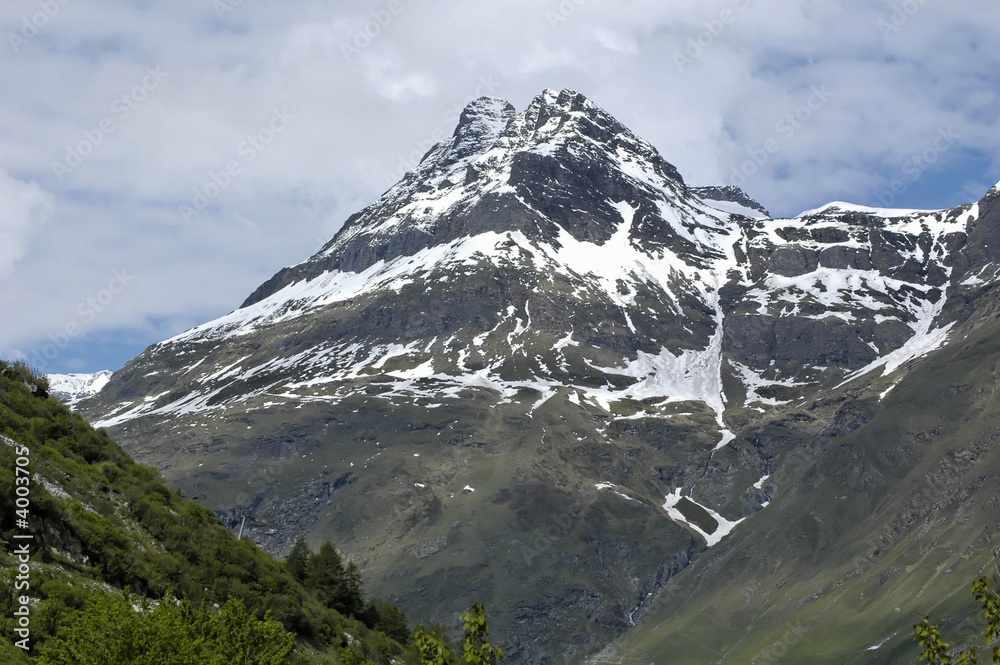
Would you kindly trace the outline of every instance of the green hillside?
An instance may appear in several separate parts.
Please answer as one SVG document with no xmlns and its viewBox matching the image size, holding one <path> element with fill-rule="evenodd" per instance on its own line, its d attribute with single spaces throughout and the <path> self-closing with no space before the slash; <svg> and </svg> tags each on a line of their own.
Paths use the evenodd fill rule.
<svg viewBox="0 0 1000 665">
<path fill-rule="evenodd" d="M 156 469 L 137 464 L 102 430 L 96 430 L 47 393 L 47 382 L 22 365 L 0 362 L 0 538 L 4 553 L 0 563 L 0 661 L 6 663 L 158 663 L 362 663 L 417 662 L 405 616 L 393 604 L 365 597 L 356 566 L 344 562 L 329 542 L 314 553 L 302 540 L 284 563 L 245 540 L 238 540 L 210 510 L 169 490 Z"/>
<path fill-rule="evenodd" d="M 884 378 L 867 377 L 845 387 L 839 395 L 824 395 L 794 404 L 779 416 L 741 431 L 739 446 L 751 441 L 773 456 L 769 507 L 752 515 L 721 544 L 704 552 L 664 587 L 637 626 L 590 663 L 752 663 L 873 665 L 918 662 L 912 629 L 924 611 L 958 645 L 980 643 L 985 621 L 968 589 L 978 575 L 993 571 L 995 549 L 1000 545 L 1000 469 L 998 377 L 1000 373 L 1000 321 L 993 320 L 910 368 Z M 831 402 L 838 405 L 832 417 L 823 413 Z"/>
</svg>

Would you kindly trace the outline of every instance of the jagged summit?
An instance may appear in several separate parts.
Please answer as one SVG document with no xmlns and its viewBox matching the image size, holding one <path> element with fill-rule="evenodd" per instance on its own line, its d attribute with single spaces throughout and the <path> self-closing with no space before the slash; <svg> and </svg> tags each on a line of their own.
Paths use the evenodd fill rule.
<svg viewBox="0 0 1000 665">
<path fill-rule="evenodd" d="M 790 220 L 767 218 L 766 210 L 737 187 L 689 187 L 657 150 L 583 95 L 571 90 L 544 90 L 519 114 L 504 100 L 485 97 L 468 104 L 452 137 L 435 145 L 416 168 L 371 205 L 350 218 L 334 239 L 309 260 L 278 272 L 232 314 L 188 332 L 171 341 L 242 334 L 364 298 L 377 298 L 388 288 L 394 294 L 436 278 L 457 285 L 456 275 L 489 268 L 497 277 L 522 286 L 565 278 L 568 292 L 542 306 L 526 293 L 504 296 L 516 311 L 547 310 L 546 319 L 532 319 L 536 332 L 558 340 L 570 332 L 588 344 L 668 356 L 654 364 L 654 383 L 640 381 L 624 393 L 661 393 L 672 399 L 693 396 L 711 406 L 721 427 L 725 404 L 786 392 L 794 385 L 822 385 L 879 362 L 896 364 L 943 335 L 935 321 L 946 304 L 939 287 L 949 278 L 948 261 L 962 268 L 976 260 L 953 255 L 955 235 L 976 227 L 976 211 L 884 211 L 835 202 Z M 576 368 L 541 342 L 537 354 L 519 361 L 497 346 L 483 362 L 504 380 L 533 381 L 588 373 L 589 358 Z M 511 319 L 500 315 L 506 303 L 471 320 L 464 318 L 481 307 L 455 292 L 453 311 L 430 329 L 443 333 L 503 335 Z M 700 378 L 678 392 L 671 373 L 677 369 L 670 357 L 700 364 Z M 398 318 L 385 330 L 368 319 L 352 329 L 394 336 L 411 326 Z M 468 366 L 462 353 L 449 352 L 441 376 L 460 377 Z M 566 322 L 575 316 L 592 322 L 581 331 Z M 737 377 L 727 396 L 722 388 L 729 372 Z"/>
<path fill-rule="evenodd" d="M 520 114 L 506 101 L 485 96 L 468 104 L 452 136 L 433 146 L 418 166 L 372 204 L 352 217 L 330 242 L 305 262 L 282 270 L 255 291 L 236 312 L 181 335 L 168 343 L 249 334 L 301 318 L 306 323 L 330 308 L 386 300 L 420 288 L 433 295 L 435 280 L 447 285 L 447 311 L 425 328 L 406 320 L 406 310 L 425 300 L 422 294 L 389 318 L 364 304 L 361 317 L 350 321 L 351 336 L 422 339 L 425 333 L 498 338 L 481 360 L 496 380 L 577 382 L 596 365 L 586 354 L 570 360 L 546 346 L 568 334 L 592 347 L 630 350 L 613 361 L 623 374 L 639 380 L 621 394 L 661 394 L 673 400 L 693 396 L 711 406 L 721 427 L 725 404 L 786 392 L 792 386 L 828 384 L 885 359 L 890 352 L 907 359 L 932 340 L 942 341 L 940 317 L 946 301 L 941 291 L 953 265 L 963 270 L 981 258 L 972 245 L 960 256 L 954 238 L 975 228 L 979 237 L 994 227 L 977 228 L 978 207 L 948 211 L 884 211 L 835 202 L 790 220 L 768 218 L 764 208 L 736 187 L 689 187 L 657 150 L 579 92 L 544 90 Z M 518 359 L 499 343 L 531 320 L 538 347 L 535 354 Z M 440 377 L 463 377 L 470 355 L 451 347 L 433 362 Z M 699 379 L 676 391 L 674 362 L 699 364 Z M 471 275 L 487 274 L 504 285 L 467 293 Z M 660 357 L 650 375 L 631 367 L 636 352 Z M 433 344 L 412 359 L 419 364 L 434 355 Z M 480 304 L 488 292 L 500 298 L 495 304 Z M 529 317 L 530 311 L 547 311 L 544 318 Z"/>
<path fill-rule="evenodd" d="M 461 114 L 454 135 L 454 140 L 447 149 L 452 159 L 459 160 L 481 152 L 485 146 L 492 145 L 517 114 L 514 107 L 505 100 L 487 97 L 482 97 L 468 104 Z M 432 148 L 428 156 L 435 152 Z"/>
<path fill-rule="evenodd" d="M 316 277 L 331 270 L 360 272 L 376 263 L 414 254 L 422 249 L 486 231 L 518 230 L 530 238 L 556 238 L 559 226 L 579 240 L 594 239 L 600 242 L 610 239 L 618 216 L 612 203 L 625 200 L 640 208 L 644 218 L 665 208 L 678 207 L 677 218 L 691 226 L 701 206 L 687 200 L 684 183 L 677 170 L 652 147 L 583 95 L 567 89 L 559 93 L 548 89 L 534 98 L 526 110 L 517 115 L 509 102 L 485 96 L 468 104 L 452 137 L 432 147 L 417 166 L 375 202 L 349 219 L 335 237 L 314 256 L 301 264 L 284 269 L 259 288 L 241 306 L 250 306 L 294 282 Z M 665 231 L 667 224 L 649 219 L 647 231 Z"/>
</svg>

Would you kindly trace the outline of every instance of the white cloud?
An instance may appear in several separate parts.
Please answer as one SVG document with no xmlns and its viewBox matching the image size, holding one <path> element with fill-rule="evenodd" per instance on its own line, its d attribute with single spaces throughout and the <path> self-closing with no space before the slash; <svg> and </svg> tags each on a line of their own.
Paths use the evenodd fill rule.
<svg viewBox="0 0 1000 665">
<path fill-rule="evenodd" d="M 425 72 L 406 72 L 404 64 L 397 58 L 379 58 L 372 56 L 364 59 L 368 70 L 368 80 L 370 84 L 380 95 L 393 102 L 400 102 L 429 97 L 437 91 L 437 85 L 434 77 Z"/>
<path fill-rule="evenodd" d="M 593 30 L 593 36 L 604 47 L 611 51 L 628 55 L 634 55 L 638 54 L 639 50 L 637 43 L 631 38 L 626 38 L 604 27 L 598 27 Z"/>
<path fill-rule="evenodd" d="M 52 197 L 43 190 L 37 183 L 21 181 L 10 176 L 6 171 L 0 170 L 0 276 L 13 270 L 18 261 L 24 257 L 37 233 L 38 227 L 42 225 L 52 212 Z"/>
<path fill-rule="evenodd" d="M 74 319 L 74 307 L 124 262 L 141 273 L 132 289 L 90 325 L 102 328 L 129 327 L 167 336 L 192 320 L 231 309 L 278 268 L 304 259 L 326 241 L 349 215 L 373 200 L 436 137 L 451 135 L 459 108 L 477 94 L 500 95 L 522 110 L 541 89 L 570 87 L 584 93 L 652 143 L 693 184 L 726 183 L 751 153 L 779 131 L 776 123 L 808 101 L 813 86 L 826 86 L 834 95 L 794 131 L 743 186 L 772 211 L 789 214 L 836 199 L 867 203 L 939 129 L 950 127 L 962 138 L 939 162 L 958 173 L 940 205 L 952 204 L 1000 178 L 999 43 L 990 32 L 1000 21 L 1000 5 L 992 0 L 918 4 L 919 11 L 893 17 L 899 3 L 861 1 L 710 0 L 673 2 L 598 0 L 509 0 L 503 3 L 407 2 L 388 20 L 385 0 L 351 3 L 242 3 L 220 18 L 210 2 L 134 3 L 94 0 L 67 4 L 39 33 L 0 59 L 1 170 L 18 176 L 0 178 L 7 199 L 32 191 L 40 203 L 5 222 L 10 242 L 0 245 L 0 308 L 34 313 L 0 332 L 0 345 L 29 345 Z M 296 119 L 249 160 L 239 145 L 264 130 L 275 108 L 286 108 Z M 114 126 L 61 181 L 52 168 L 106 119 Z M 240 169 L 188 224 L 177 210 L 214 182 L 232 161 Z M 111 106 L 141 84 L 149 66 L 170 73 L 123 117 Z M 0 17 L 14 33 L 38 3 L 22 0 L 2 5 Z M 30 233 L 44 217 L 50 206 L 44 244 Z M 918 189 L 932 189 L 941 173 L 925 173 Z M 63 269 L 80 276 L 74 283 L 57 277 Z M 367 42 L 357 36 L 378 17 Z M 362 44 L 358 55 L 343 47 Z"/>
</svg>

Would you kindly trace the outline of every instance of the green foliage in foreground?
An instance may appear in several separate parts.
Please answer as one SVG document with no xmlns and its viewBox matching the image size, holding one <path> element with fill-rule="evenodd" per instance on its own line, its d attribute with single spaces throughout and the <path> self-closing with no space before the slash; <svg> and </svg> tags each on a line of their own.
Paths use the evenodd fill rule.
<svg viewBox="0 0 1000 665">
<path fill-rule="evenodd" d="M 220 631 L 227 618 L 242 612 L 279 645 L 299 637 L 292 663 L 335 663 L 355 657 L 364 662 L 416 661 L 404 615 L 392 603 L 364 598 L 357 569 L 350 562 L 346 566 L 329 543 L 315 555 L 303 544 L 296 554 L 306 567 L 300 577 L 295 562 L 280 562 L 248 541 L 239 541 L 210 510 L 167 489 L 156 469 L 137 464 L 102 430 L 96 430 L 46 393 L 47 383 L 24 366 L 0 361 L 0 432 L 28 454 L 0 442 L 0 590 L 0 663 L 79 662 L 65 657 L 72 645 L 101 644 L 118 639 L 121 650 L 139 639 L 166 640 L 170 631 L 190 631 L 207 656 L 185 662 L 210 662 L 225 647 L 226 633 Z M 21 594 L 31 598 L 30 655 L 13 645 L 14 614 Z M 30 589 L 15 588 L 17 571 L 13 535 L 31 533 L 30 548 Z M 156 601 L 152 610 L 125 615 L 121 599 L 109 601 L 125 587 Z M 23 486 L 29 481 L 28 529 L 17 525 L 15 485 Z M 26 456 L 28 475 L 16 476 L 17 458 Z M 179 608 L 193 608 L 177 614 L 169 603 L 174 594 L 183 600 Z M 288 662 L 244 660 L 234 655 L 223 662 Z M 99 658 L 91 662 L 116 662 Z"/>
<path fill-rule="evenodd" d="M 0 361 L 0 375 L 9 380 L 19 382 L 28 387 L 31 392 L 37 394 L 41 391 L 47 394 L 50 385 L 47 377 L 35 372 L 23 361 L 10 362 Z"/>
<path fill-rule="evenodd" d="M 485 607 L 479 603 L 474 603 L 470 610 L 462 615 L 464 630 L 463 653 L 461 662 L 470 665 L 497 665 L 503 658 L 502 650 L 488 642 L 488 627 L 485 616 Z M 414 641 L 421 655 L 421 665 L 451 665 L 452 656 L 443 638 L 434 631 L 428 632 L 419 627 L 414 633 Z"/>
<path fill-rule="evenodd" d="M 930 665 L 977 665 L 979 661 L 978 646 L 970 646 L 960 650 L 953 658 L 951 646 L 943 640 L 939 629 L 929 622 L 928 616 L 923 616 L 923 620 L 914 627 L 915 639 L 923 649 L 920 655 L 920 660 L 925 661 Z M 986 646 L 994 645 L 1000 637 L 1000 598 L 993 590 L 987 577 L 981 576 L 972 584 L 971 591 L 977 601 L 982 603 L 984 616 L 987 622 L 984 632 Z M 1000 646 L 992 646 L 992 662 L 1000 664 Z"/>
<path fill-rule="evenodd" d="M 69 622 L 39 649 L 40 655 L 36 662 L 43 665 L 188 665 L 195 663 L 210 665 L 288 665 L 295 638 L 267 616 L 262 621 L 249 614 L 240 599 L 229 600 L 217 614 L 203 606 L 196 611 L 188 601 L 176 601 L 170 593 L 154 607 L 145 599 L 133 607 L 135 600 L 126 593 L 113 596 L 103 594 L 92 596 L 83 608 L 72 614 Z"/>
</svg>

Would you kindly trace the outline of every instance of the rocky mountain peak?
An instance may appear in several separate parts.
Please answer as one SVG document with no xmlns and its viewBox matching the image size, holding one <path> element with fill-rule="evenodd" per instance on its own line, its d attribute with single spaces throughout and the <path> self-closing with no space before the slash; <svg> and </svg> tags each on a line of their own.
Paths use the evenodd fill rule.
<svg viewBox="0 0 1000 665">
<path fill-rule="evenodd" d="M 546 89 L 532 99 L 522 116 L 526 125 L 536 130 L 548 124 L 551 120 L 555 119 L 557 125 L 561 125 L 575 114 L 593 119 L 604 117 L 614 122 L 615 120 L 583 95 L 575 91 L 568 89 L 558 92 L 551 89 Z"/>
<path fill-rule="evenodd" d="M 491 146 L 515 116 L 517 112 L 510 103 L 502 99 L 487 97 L 481 97 L 469 103 L 462 112 L 451 143 L 443 142 L 441 148 L 447 151 L 450 159 L 457 161 L 483 152 Z M 433 148 L 428 155 L 435 154 Z"/>
<path fill-rule="evenodd" d="M 467 107 L 453 136 L 435 145 L 413 171 L 349 221 L 318 254 L 270 279 L 238 310 L 151 347 L 115 375 L 86 408 L 183 488 L 223 512 L 248 507 L 276 528 L 255 538 L 272 551 L 286 550 L 299 534 L 337 541 L 374 583 L 390 585 L 409 613 L 441 621 L 490 589 L 490 607 L 506 608 L 497 632 L 509 632 L 513 663 L 538 662 L 590 638 L 610 639 L 641 614 L 644 601 L 705 547 L 724 549 L 755 529 L 737 528 L 742 519 L 785 508 L 775 492 L 789 486 L 784 505 L 811 500 L 776 469 L 776 455 L 828 449 L 838 469 L 856 468 L 829 497 L 860 496 L 910 452 L 886 450 L 865 466 L 830 440 L 864 427 L 880 404 L 904 404 L 906 372 L 977 320 L 996 325 L 1000 189 L 977 202 L 942 211 L 887 210 L 837 202 L 788 218 L 771 218 L 738 188 L 690 188 L 652 146 L 579 93 L 546 90 L 520 114 L 504 101 L 482 97 Z M 937 437 L 918 417 L 913 451 Z M 791 530 L 796 543 L 817 528 L 811 515 Z M 860 440 L 860 451 L 888 437 L 877 427 Z M 976 393 L 956 384 L 956 401 Z"/>
<path fill-rule="evenodd" d="M 534 98 L 526 110 L 518 114 L 509 102 L 491 97 L 477 98 L 464 109 L 453 136 L 432 147 L 417 166 L 371 205 L 349 218 L 335 237 L 314 256 L 298 265 L 283 269 L 254 292 L 241 307 L 252 305 L 295 282 L 316 277 L 328 271 L 360 272 L 380 261 L 388 261 L 481 232 L 517 230 L 532 238 L 546 237 L 553 242 L 563 228 L 577 240 L 603 242 L 612 236 L 622 217 L 612 203 L 626 201 L 634 208 L 643 208 L 649 240 L 666 228 L 657 209 L 662 205 L 685 207 L 686 191 L 681 175 L 649 144 L 579 92 L 546 90 Z M 690 218 L 690 210 L 678 216 Z"/>
</svg>

